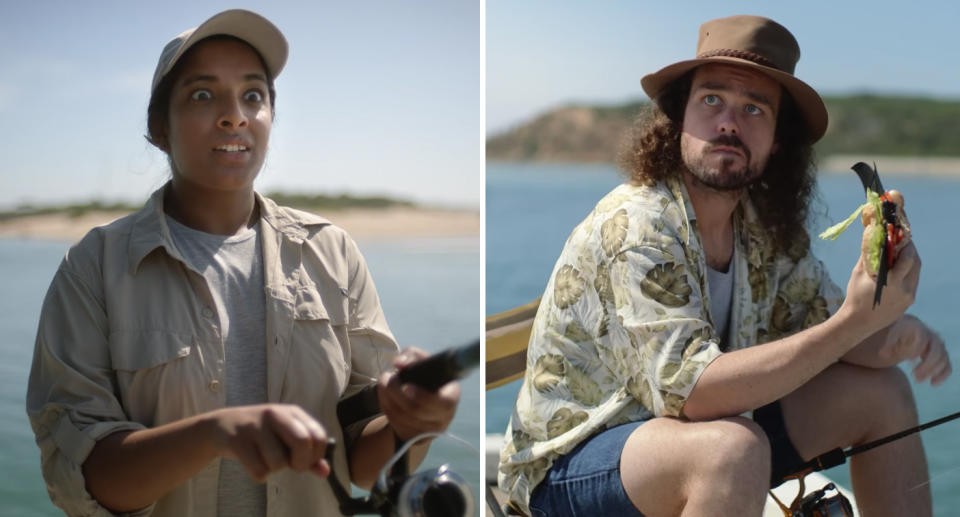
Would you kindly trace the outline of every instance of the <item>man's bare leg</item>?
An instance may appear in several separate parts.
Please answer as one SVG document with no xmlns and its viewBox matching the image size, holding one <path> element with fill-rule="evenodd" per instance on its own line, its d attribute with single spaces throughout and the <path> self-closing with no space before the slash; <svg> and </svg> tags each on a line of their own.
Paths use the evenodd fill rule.
<svg viewBox="0 0 960 517">
<path fill-rule="evenodd" d="M 806 460 L 835 448 L 860 445 L 917 425 L 916 408 L 908 379 L 898 368 L 874 369 L 837 362 L 781 401 L 787 430 L 800 455 Z M 850 458 L 850 465 L 853 488 L 861 514 L 868 516 L 928 516 L 932 514 L 926 459 L 919 435 L 913 435 Z"/>
<path fill-rule="evenodd" d="M 656 418 L 638 427 L 629 437 L 621 454 L 620 466 L 622 479 L 627 495 L 636 507 L 648 517 L 688 515 L 736 515 L 755 516 L 761 514 L 769 484 L 770 466 L 770 450 L 766 435 L 754 422 L 740 417 L 735 417 L 706 422 L 688 422 L 670 418 Z"/>
</svg>

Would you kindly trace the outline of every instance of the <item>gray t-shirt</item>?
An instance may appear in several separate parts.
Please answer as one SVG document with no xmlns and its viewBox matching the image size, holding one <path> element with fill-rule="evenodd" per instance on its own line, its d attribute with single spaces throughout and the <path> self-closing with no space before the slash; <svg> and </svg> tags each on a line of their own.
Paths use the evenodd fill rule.
<svg viewBox="0 0 960 517">
<path fill-rule="evenodd" d="M 226 406 L 237 406 L 263 403 L 267 402 L 265 302 L 263 268 L 258 222 L 253 228 L 244 228 L 235 235 L 227 236 L 210 234 L 187 227 L 166 216 L 173 242 L 186 261 L 206 279 L 216 306 L 220 326 L 226 366 L 225 379 Z M 218 489 L 218 516 L 263 517 L 266 511 L 266 497 L 265 486 L 256 482 L 248 475 L 238 460 L 222 459 Z"/>
<path fill-rule="evenodd" d="M 714 321 L 716 331 L 721 340 L 721 350 L 727 350 L 729 346 L 727 333 L 732 300 L 734 277 L 734 259 L 731 260 L 726 272 L 719 271 L 708 266 L 707 271 L 711 310 L 711 314 Z"/>
</svg>

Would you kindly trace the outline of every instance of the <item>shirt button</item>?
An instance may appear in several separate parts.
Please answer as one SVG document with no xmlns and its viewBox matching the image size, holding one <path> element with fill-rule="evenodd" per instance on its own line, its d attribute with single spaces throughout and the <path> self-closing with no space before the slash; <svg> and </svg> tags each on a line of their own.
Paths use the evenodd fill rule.
<svg viewBox="0 0 960 517">
<path fill-rule="evenodd" d="M 213 315 L 213 310 L 209 307 L 204 307 L 201 312 L 203 316 L 207 318 L 211 318 Z"/>
<path fill-rule="evenodd" d="M 220 391 L 221 385 L 220 381 L 216 380 L 212 380 L 209 384 L 209 388 L 212 392 L 216 393 Z"/>
</svg>

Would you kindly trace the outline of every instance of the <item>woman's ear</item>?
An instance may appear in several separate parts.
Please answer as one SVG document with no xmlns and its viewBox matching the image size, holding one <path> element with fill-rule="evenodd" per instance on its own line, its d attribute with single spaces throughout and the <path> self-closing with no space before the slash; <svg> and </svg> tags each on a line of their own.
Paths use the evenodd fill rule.
<svg viewBox="0 0 960 517">
<path fill-rule="evenodd" d="M 169 145 L 166 128 L 156 127 L 151 127 L 148 135 L 145 135 L 145 138 L 149 143 L 165 153 L 169 154 Z"/>
</svg>

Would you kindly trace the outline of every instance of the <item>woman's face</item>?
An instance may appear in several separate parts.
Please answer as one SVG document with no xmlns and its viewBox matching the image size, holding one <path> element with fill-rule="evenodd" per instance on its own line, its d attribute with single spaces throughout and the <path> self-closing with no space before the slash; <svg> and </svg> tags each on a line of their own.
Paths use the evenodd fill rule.
<svg viewBox="0 0 960 517">
<path fill-rule="evenodd" d="M 215 39 L 196 44 L 183 59 L 180 71 L 171 91 L 167 140 L 175 180 L 205 189 L 220 190 L 249 189 L 264 162 L 272 123 L 272 117 L 266 72 L 259 57 L 251 47 L 240 41 L 228 39 Z"/>
</svg>

